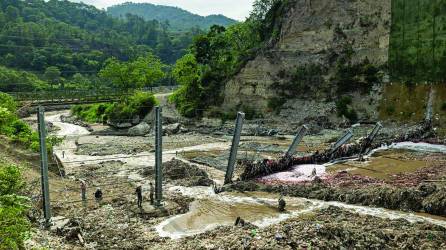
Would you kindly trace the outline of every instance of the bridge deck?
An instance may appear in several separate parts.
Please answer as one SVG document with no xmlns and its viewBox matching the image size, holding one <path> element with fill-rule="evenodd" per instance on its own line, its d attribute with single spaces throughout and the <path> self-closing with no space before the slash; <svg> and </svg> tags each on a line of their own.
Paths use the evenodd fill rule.
<svg viewBox="0 0 446 250">
<path fill-rule="evenodd" d="M 85 104 L 111 102 L 119 101 L 123 97 L 131 95 L 136 91 L 134 90 L 127 91 L 112 89 L 107 90 L 81 90 L 83 91 L 75 90 L 65 90 L 34 92 L 12 92 L 7 94 L 11 95 L 21 106 L 56 105 Z M 143 91 L 157 93 L 168 92 L 176 89 L 176 86 L 171 86 L 167 87 L 155 87 L 142 90 Z"/>
</svg>

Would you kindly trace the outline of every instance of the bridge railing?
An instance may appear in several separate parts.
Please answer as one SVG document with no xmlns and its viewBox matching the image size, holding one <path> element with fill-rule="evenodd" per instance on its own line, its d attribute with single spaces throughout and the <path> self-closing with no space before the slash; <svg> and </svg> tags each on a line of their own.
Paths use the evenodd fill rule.
<svg viewBox="0 0 446 250">
<path fill-rule="evenodd" d="M 31 92 L 11 92 L 7 94 L 11 95 L 17 102 L 30 102 L 31 104 L 40 103 L 73 103 L 110 101 L 114 101 L 118 100 L 123 97 L 131 95 L 137 90 L 103 89 L 101 90 L 62 90 Z M 177 89 L 177 86 L 163 86 L 159 87 L 151 87 L 139 90 L 143 91 L 148 91 L 156 93 L 167 93 Z"/>
</svg>

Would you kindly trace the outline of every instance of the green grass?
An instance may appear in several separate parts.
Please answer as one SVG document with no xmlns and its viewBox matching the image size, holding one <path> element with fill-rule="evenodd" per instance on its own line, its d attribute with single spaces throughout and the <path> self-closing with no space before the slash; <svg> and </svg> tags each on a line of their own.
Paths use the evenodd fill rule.
<svg viewBox="0 0 446 250">
<path fill-rule="evenodd" d="M 76 105 L 71 110 L 72 114 L 84 121 L 91 123 L 105 122 L 109 121 L 115 123 L 128 122 L 136 116 L 142 118 L 148 114 L 158 103 L 155 97 L 152 93 L 144 92 L 136 92 L 134 95 L 124 98 L 119 102 L 110 104 L 111 103 L 106 103 L 87 105 Z"/>
</svg>

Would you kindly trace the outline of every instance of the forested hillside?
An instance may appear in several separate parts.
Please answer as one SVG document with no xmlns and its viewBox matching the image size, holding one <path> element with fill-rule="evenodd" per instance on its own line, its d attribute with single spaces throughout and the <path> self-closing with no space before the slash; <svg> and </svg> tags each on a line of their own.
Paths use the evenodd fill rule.
<svg viewBox="0 0 446 250">
<path fill-rule="evenodd" d="M 103 11 L 88 5 L 56 0 L 45 1 L 41 0 L 20 1 L 16 0 L 6 0 L 0 2 L 0 66 L 0 74 L 1 78 L 0 91 L 15 91 L 22 88 L 20 84 L 26 84 L 23 88 L 30 89 L 29 83 L 40 83 L 32 79 L 37 77 L 48 82 L 56 81 L 62 78 L 74 82 L 88 82 L 94 86 L 97 81 L 96 76 L 108 58 L 113 57 L 120 61 L 135 60 L 139 57 L 152 53 L 159 57 L 163 63 L 169 64 L 173 63 L 184 54 L 192 41 L 193 36 L 201 32 L 197 29 L 174 34 L 167 30 L 167 26 L 155 20 L 146 21 L 139 17 L 132 15 L 127 15 L 125 19 L 113 18 Z"/>
<path fill-rule="evenodd" d="M 423 82 L 427 81 L 434 82 L 444 82 L 446 79 L 445 73 L 446 65 L 446 8 L 445 1 L 428 1 L 406 0 L 392 0 L 392 25 L 389 55 L 390 53 L 389 63 L 391 68 L 392 80 L 396 81 L 411 82 Z"/>
<path fill-rule="evenodd" d="M 228 26 L 237 22 L 234 20 L 221 15 L 212 15 L 204 17 L 199 15 L 194 14 L 180 8 L 176 7 L 164 6 L 147 3 L 123 3 L 125 4 L 116 5 L 108 8 L 107 12 L 113 16 L 118 17 L 125 18 L 128 13 L 139 16 L 148 21 L 153 20 L 157 20 L 161 22 L 168 22 L 170 30 L 179 31 L 185 31 L 197 27 L 201 29 L 208 29 L 213 25 Z"/>
</svg>

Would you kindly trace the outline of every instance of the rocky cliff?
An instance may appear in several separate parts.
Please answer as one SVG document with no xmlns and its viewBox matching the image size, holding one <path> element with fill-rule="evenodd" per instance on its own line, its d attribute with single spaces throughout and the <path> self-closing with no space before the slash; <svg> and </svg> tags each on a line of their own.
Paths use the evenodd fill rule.
<svg viewBox="0 0 446 250">
<path fill-rule="evenodd" d="M 297 121 L 302 121 L 312 116 L 319 116 L 324 115 L 332 119 L 336 119 L 336 99 L 341 97 L 340 92 L 344 92 L 351 96 L 360 118 L 370 118 L 377 115 L 376 109 L 377 105 L 376 99 L 380 94 L 381 87 L 374 83 L 366 92 L 354 88 L 341 91 L 339 86 L 334 82 L 344 80 L 338 77 L 340 62 L 349 65 L 351 71 L 359 71 L 353 65 L 372 65 L 380 69 L 379 79 L 375 83 L 381 83 L 385 80 L 385 67 L 381 67 L 387 64 L 391 15 L 391 0 L 295 0 L 291 1 L 283 1 L 286 6 L 280 16 L 280 30 L 274 42 L 270 42 L 270 46 L 264 49 L 225 85 L 224 100 L 223 107 L 227 110 L 242 109 L 246 108 L 259 111 L 272 111 L 273 101 L 279 102 L 281 115 L 286 116 Z M 366 102 L 363 98 L 364 94 L 371 97 Z M 365 78 L 359 75 L 355 78 Z"/>
</svg>

